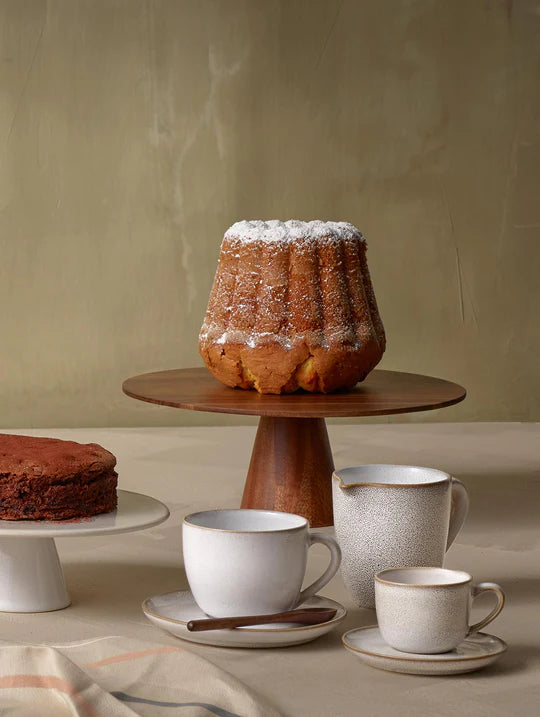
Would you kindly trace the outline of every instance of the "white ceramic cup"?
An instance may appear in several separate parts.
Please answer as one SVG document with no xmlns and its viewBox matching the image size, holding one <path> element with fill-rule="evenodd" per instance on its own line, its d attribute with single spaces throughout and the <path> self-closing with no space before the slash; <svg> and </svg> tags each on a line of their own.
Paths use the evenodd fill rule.
<svg viewBox="0 0 540 717">
<path fill-rule="evenodd" d="M 504 605 L 505 597 L 502 588 L 495 583 L 487 582 L 473 584 L 471 575 L 463 571 L 432 567 L 386 569 L 375 576 L 375 595 L 378 624 L 383 638 L 390 646 L 403 652 L 429 654 L 449 652 L 458 646 L 467 636 L 480 630 L 497 617 Z M 494 591 L 498 599 L 496 607 L 484 619 L 473 625 L 469 625 L 470 608 L 473 598 L 485 591 Z"/>
<path fill-rule="evenodd" d="M 238 509 L 205 511 L 188 515 L 183 521 L 183 551 L 185 568 L 189 584 L 195 600 L 201 609 L 210 616 L 219 617 L 276 613 L 294 608 L 319 591 L 337 572 L 341 559 L 341 552 L 335 538 L 312 532 L 306 519 L 298 515 L 267 510 Z M 316 542 L 325 544 L 330 550 L 330 564 L 321 577 L 305 589 L 301 590 L 306 568 L 309 547 Z"/>
</svg>

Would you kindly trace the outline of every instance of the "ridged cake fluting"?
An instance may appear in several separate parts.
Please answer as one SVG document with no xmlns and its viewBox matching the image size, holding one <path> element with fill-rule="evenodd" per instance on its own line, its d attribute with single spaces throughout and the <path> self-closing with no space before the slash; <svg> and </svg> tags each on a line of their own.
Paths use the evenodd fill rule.
<svg viewBox="0 0 540 717">
<path fill-rule="evenodd" d="M 380 360 L 385 348 L 385 333 L 378 311 L 366 260 L 366 242 L 359 230 L 347 222 L 272 221 L 242 221 L 231 226 L 224 235 L 216 273 L 199 339 L 199 350 L 208 368 L 215 377 L 228 386 L 255 389 L 261 393 L 290 393 L 300 388 L 313 392 L 328 392 L 352 386 L 363 379 Z"/>
</svg>

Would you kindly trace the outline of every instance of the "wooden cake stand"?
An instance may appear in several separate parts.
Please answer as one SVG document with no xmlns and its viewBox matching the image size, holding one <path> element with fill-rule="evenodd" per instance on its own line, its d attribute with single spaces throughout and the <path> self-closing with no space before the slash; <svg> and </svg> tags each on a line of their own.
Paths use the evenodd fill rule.
<svg viewBox="0 0 540 717">
<path fill-rule="evenodd" d="M 123 384 L 123 390 L 128 396 L 151 403 L 191 410 L 260 416 L 241 506 L 245 508 L 271 509 L 300 514 L 306 517 L 314 528 L 333 524 L 331 478 L 334 467 L 325 421 L 326 417 L 351 417 L 385 415 L 428 410 L 452 405 L 464 399 L 467 391 L 461 386 L 438 378 L 396 371 L 376 370 L 350 391 L 327 394 L 296 393 L 285 395 L 259 395 L 256 391 L 229 388 L 220 383 L 204 368 L 190 368 L 149 373 L 127 379 Z"/>
</svg>

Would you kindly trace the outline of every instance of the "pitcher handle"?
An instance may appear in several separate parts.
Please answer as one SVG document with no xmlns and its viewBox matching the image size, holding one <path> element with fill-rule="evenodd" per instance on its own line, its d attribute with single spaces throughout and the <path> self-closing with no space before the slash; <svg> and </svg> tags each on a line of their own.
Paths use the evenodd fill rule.
<svg viewBox="0 0 540 717">
<path fill-rule="evenodd" d="M 323 586 L 327 584 L 337 571 L 341 562 L 341 551 L 337 542 L 334 537 L 312 532 L 310 529 L 309 536 L 310 546 L 317 542 L 326 545 L 330 552 L 330 562 L 324 573 L 314 582 L 300 593 L 298 600 L 297 605 L 301 604 L 311 597 L 315 595 Z"/>
<path fill-rule="evenodd" d="M 469 499 L 467 489 L 461 481 L 452 477 L 451 510 L 447 543 L 446 550 L 451 546 L 461 529 L 467 516 L 469 507 Z"/>
</svg>

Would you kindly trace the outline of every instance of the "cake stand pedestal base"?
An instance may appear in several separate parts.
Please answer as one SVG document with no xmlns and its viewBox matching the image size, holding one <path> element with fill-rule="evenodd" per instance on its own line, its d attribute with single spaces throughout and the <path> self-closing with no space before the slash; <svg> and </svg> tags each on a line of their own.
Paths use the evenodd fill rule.
<svg viewBox="0 0 540 717">
<path fill-rule="evenodd" d="M 28 613 L 52 611 L 64 608 L 71 603 L 66 587 L 62 568 L 53 538 L 5 538 L 0 538 L 0 611 Z"/>
<path fill-rule="evenodd" d="M 334 467 L 328 435 L 324 418 L 296 418 L 261 416 L 257 432 L 241 505 L 242 508 L 271 509 L 289 513 L 294 505 L 294 512 L 309 517 L 311 525 L 331 525 L 333 521 L 332 514 L 332 500 L 331 477 Z"/>
</svg>

